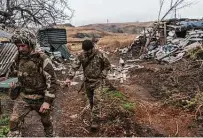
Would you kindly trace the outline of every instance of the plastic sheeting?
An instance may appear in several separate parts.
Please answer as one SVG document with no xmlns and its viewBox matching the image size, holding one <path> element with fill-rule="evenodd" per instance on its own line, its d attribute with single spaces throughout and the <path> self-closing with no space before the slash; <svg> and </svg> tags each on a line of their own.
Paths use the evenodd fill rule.
<svg viewBox="0 0 203 138">
<path fill-rule="evenodd" d="M 184 21 L 180 22 L 182 28 L 191 29 L 196 29 L 194 28 L 199 29 L 203 29 L 203 21 L 189 21 L 185 22 L 187 21 Z"/>
<path fill-rule="evenodd" d="M 12 82 L 17 83 L 18 82 L 18 78 L 11 78 L 7 79 L 5 81 L 1 81 L 0 84 L 0 88 L 10 88 L 10 85 Z"/>
<path fill-rule="evenodd" d="M 5 31 L 1 30 L 0 31 L 0 38 L 6 38 L 10 39 L 12 35 L 12 34 L 9 33 Z"/>
</svg>

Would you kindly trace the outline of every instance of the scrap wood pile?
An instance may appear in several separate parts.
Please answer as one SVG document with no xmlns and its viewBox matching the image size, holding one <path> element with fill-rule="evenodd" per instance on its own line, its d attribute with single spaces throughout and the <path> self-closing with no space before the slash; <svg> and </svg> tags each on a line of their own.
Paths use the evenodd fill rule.
<svg viewBox="0 0 203 138">
<path fill-rule="evenodd" d="M 146 52 L 139 58 L 147 59 L 152 58 L 159 61 L 168 63 L 170 64 L 176 62 L 181 59 L 186 55 L 192 50 L 199 48 L 203 49 L 202 48 L 203 36 L 203 24 L 202 26 L 203 21 L 202 20 L 198 20 L 182 19 L 172 19 L 170 20 L 166 20 L 159 23 L 158 26 L 157 30 L 151 29 L 151 31 L 144 32 L 144 37 L 142 34 L 140 37 L 137 41 L 141 41 L 141 36 L 145 38 L 146 39 L 145 48 Z M 132 47 L 136 47 L 138 45 L 132 45 Z M 157 26 L 156 23 L 155 26 Z"/>
</svg>

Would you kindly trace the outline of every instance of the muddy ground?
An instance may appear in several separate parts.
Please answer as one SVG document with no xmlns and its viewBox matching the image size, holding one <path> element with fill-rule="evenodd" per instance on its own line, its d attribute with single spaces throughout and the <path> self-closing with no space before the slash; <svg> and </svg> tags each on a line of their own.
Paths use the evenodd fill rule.
<svg viewBox="0 0 203 138">
<path fill-rule="evenodd" d="M 58 90 L 52 113 L 55 132 L 56 136 L 127 136 L 199 136 L 199 125 L 195 119 L 197 119 L 197 103 L 193 104 L 187 104 L 195 98 L 197 94 L 201 89 L 199 83 L 201 79 L 201 71 L 199 63 L 194 63 L 191 61 L 183 60 L 172 65 L 168 65 L 160 64 L 154 61 L 148 61 L 136 63 L 135 64 L 143 65 L 144 69 L 131 69 L 130 74 L 130 78 L 121 85 L 118 81 L 112 82 L 118 91 L 120 91 L 128 100 L 131 103 L 136 106 L 130 114 L 123 114 L 123 111 L 117 113 L 118 115 L 112 118 L 104 117 L 99 130 L 92 132 L 89 127 L 90 123 L 89 118 L 90 115 L 88 109 L 83 112 L 87 104 L 84 92 L 76 93 L 80 86 L 80 84 L 69 88 L 65 87 Z M 31 112 L 26 118 L 22 136 L 27 136 L 31 137 L 38 136 L 44 136 L 43 132 L 43 128 L 40 122 L 40 118 L 35 112 Z M 112 63 L 118 64 L 118 57 L 114 56 L 110 57 Z M 60 80 L 65 80 L 64 75 L 59 75 Z M 116 107 L 116 104 L 106 102 L 109 106 L 112 104 L 112 107 Z"/>
</svg>

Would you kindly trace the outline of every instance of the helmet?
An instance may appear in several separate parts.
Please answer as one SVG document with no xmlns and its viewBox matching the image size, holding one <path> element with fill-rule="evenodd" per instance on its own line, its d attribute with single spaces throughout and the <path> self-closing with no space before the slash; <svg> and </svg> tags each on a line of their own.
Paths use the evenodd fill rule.
<svg viewBox="0 0 203 138">
<path fill-rule="evenodd" d="M 36 38 L 34 34 L 29 31 L 25 30 L 19 30 L 21 31 L 16 31 L 12 37 L 11 36 L 11 40 L 14 44 L 21 43 L 26 44 L 32 48 L 33 49 L 35 48 L 36 42 Z"/>
<path fill-rule="evenodd" d="M 90 40 L 84 40 L 82 43 L 82 49 L 85 51 L 89 51 L 87 50 L 93 49 L 94 45 L 92 41 Z"/>
</svg>

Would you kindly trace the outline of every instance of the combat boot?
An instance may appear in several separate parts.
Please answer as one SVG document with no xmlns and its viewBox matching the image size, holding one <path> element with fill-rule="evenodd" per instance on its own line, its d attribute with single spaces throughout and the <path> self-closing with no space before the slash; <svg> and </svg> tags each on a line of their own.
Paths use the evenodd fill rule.
<svg viewBox="0 0 203 138">
<path fill-rule="evenodd" d="M 98 121 L 95 117 L 95 116 L 92 112 L 91 114 L 91 123 L 90 128 L 91 126 L 91 131 L 94 131 L 98 130 L 99 126 Z"/>
<path fill-rule="evenodd" d="M 53 130 L 53 126 L 51 125 L 49 126 L 45 126 L 44 128 L 45 136 L 48 137 L 54 137 Z"/>
</svg>

